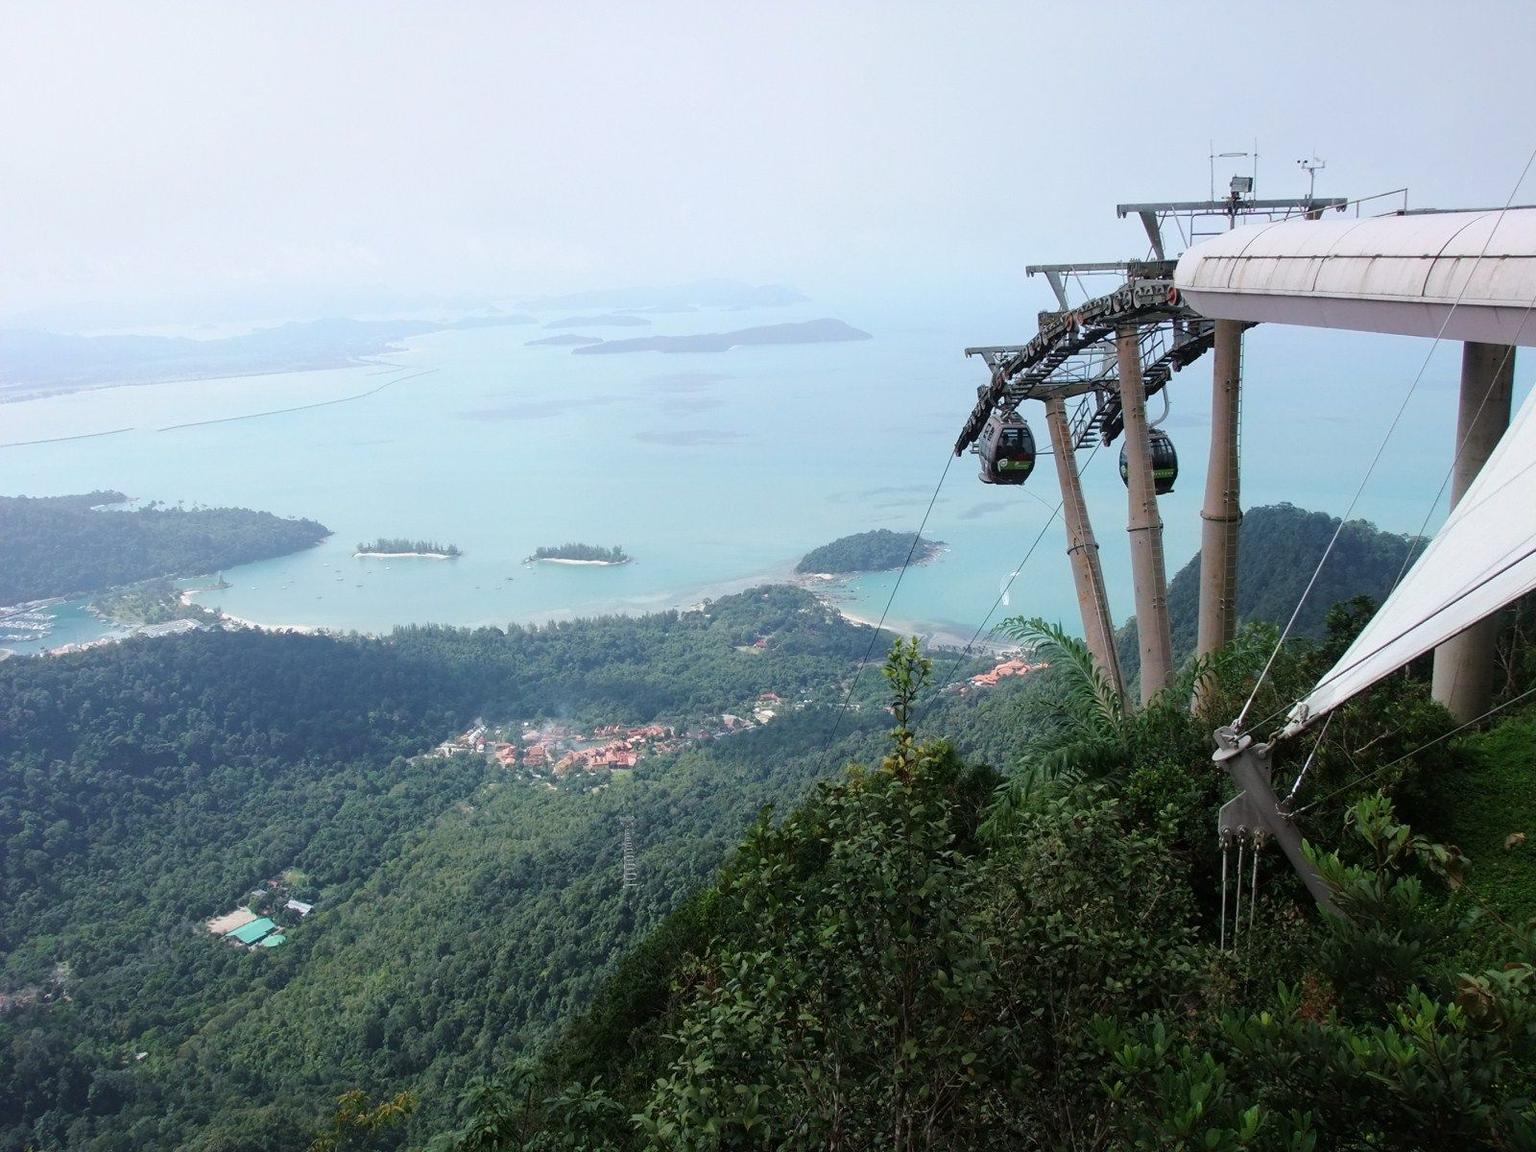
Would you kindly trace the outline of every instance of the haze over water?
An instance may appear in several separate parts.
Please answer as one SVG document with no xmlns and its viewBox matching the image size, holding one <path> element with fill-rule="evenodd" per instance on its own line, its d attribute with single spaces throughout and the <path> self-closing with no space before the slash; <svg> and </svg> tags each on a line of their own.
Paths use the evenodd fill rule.
<svg viewBox="0 0 1536 1152">
<path fill-rule="evenodd" d="M 816 302 L 770 309 L 653 314 L 654 328 L 607 331 L 607 336 L 702 332 L 836 315 L 875 336 L 857 343 L 742 348 L 719 354 L 572 355 L 568 348 L 524 345 L 546 333 L 538 324 L 483 328 L 415 337 L 385 365 L 94 390 L 0 407 L 7 444 L 129 428 L 113 435 L 0 448 L 0 493 L 46 495 L 114 487 L 142 500 L 245 506 L 320 520 L 335 532 L 320 548 L 226 572 L 232 587 L 199 600 L 258 623 L 381 632 L 401 624 L 499 625 L 683 606 L 758 582 L 785 579 L 803 552 L 840 535 L 878 527 L 911 533 L 921 521 L 985 370 L 961 356 L 964 345 L 1025 339 L 1028 323 L 995 301 L 924 308 Z M 1427 341 L 1257 329 L 1247 337 L 1244 505 L 1285 501 L 1342 514 L 1382 433 L 1428 351 Z M 949 545 L 941 559 L 908 572 L 889 611 L 892 624 L 965 640 L 987 615 L 1036 614 L 1077 626 L 1059 519 L 1050 526 L 1001 607 L 998 593 L 1049 519 L 1059 496 L 1049 456 L 1022 491 L 980 485 L 974 456 L 954 459 L 924 533 Z M 1449 463 L 1456 357 L 1452 347 L 1438 351 L 1356 514 L 1396 531 L 1417 531 Z M 1183 472 L 1175 492 L 1162 500 L 1170 577 L 1198 547 L 1209 389 L 1208 361 L 1175 377 L 1167 428 L 1180 448 Z M 1116 448 L 1080 454 L 1118 622 L 1132 611 Z M 637 563 L 609 569 L 521 564 L 534 547 L 569 541 L 623 545 Z M 353 559 L 355 543 L 381 536 L 439 539 L 465 550 L 456 561 Z M 862 576 L 843 591 L 845 608 L 874 618 L 884 610 L 896 574 Z M 346 403 L 239 420 L 229 418 L 354 395 L 392 381 L 383 391 Z M 96 634 L 94 625 L 69 613 L 46 647 Z M 1037 406 L 1026 405 L 1043 449 L 1047 442 Z"/>
</svg>

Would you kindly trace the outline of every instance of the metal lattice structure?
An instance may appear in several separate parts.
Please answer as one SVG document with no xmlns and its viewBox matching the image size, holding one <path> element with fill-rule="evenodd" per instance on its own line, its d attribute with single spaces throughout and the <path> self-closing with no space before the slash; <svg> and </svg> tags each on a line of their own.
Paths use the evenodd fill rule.
<svg viewBox="0 0 1536 1152">
<path fill-rule="evenodd" d="M 637 865 L 634 852 L 633 839 L 633 830 L 636 820 L 632 817 L 624 817 L 622 823 L 623 828 L 622 841 L 622 889 L 628 891 L 634 884 L 637 877 Z"/>
<path fill-rule="evenodd" d="M 1027 345 L 967 347 L 966 356 L 980 356 L 991 371 L 991 382 L 978 390 L 978 400 L 954 448 L 957 455 L 974 443 L 994 410 L 1012 411 L 1027 399 L 1082 397 L 1072 417 L 1074 447 L 1081 448 L 1099 440 L 1110 444 L 1121 432 L 1117 363 L 1113 340 L 1117 332 L 1128 327 L 1137 331 L 1147 395 L 1157 395 L 1174 373 L 1211 348 L 1214 326 L 1182 305 L 1173 282 L 1173 261 L 1126 262 L 1124 283 L 1112 292 L 1092 298 L 1072 310 L 1040 313 L 1040 331 Z M 1051 266 L 1030 271 L 1066 272 L 1070 266 Z"/>
<path fill-rule="evenodd" d="M 1071 416 L 1073 448 L 1112 443 L 1123 429 L 1114 336 L 1127 328 L 1137 333 L 1146 396 L 1153 397 L 1164 389 L 1173 375 L 1213 347 L 1214 325 L 1183 304 L 1173 279 L 1176 262 L 1165 255 L 1174 245 L 1246 222 L 1271 221 L 1301 216 L 1316 218 L 1327 210 L 1342 211 L 1349 203 L 1341 197 L 1262 201 L 1251 197 L 1251 185 L 1234 184 L 1233 194 L 1222 200 L 1118 204 L 1119 217 L 1136 216 L 1146 228 L 1151 250 L 1149 259 L 1027 266 L 1025 274 L 1045 276 L 1060 308 L 1039 313 L 1037 334 L 1026 344 L 969 347 L 964 354 L 980 357 L 990 370 L 990 383 L 978 389 L 978 400 L 954 447 L 956 456 L 973 446 L 994 411 L 1012 412 L 1027 399 L 1080 398 Z M 1083 279 L 1108 276 L 1119 275 L 1123 281 L 1108 293 L 1089 293 Z M 1085 297 L 1074 305 L 1067 288 L 1074 283 Z"/>
</svg>

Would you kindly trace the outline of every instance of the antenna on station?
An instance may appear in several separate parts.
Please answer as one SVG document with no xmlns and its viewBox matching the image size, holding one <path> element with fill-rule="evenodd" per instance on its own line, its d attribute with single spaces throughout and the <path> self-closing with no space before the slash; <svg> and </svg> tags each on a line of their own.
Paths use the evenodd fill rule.
<svg viewBox="0 0 1536 1152">
<path fill-rule="evenodd" d="M 1326 160 L 1317 156 L 1314 148 L 1311 159 L 1300 159 L 1296 161 L 1297 165 L 1307 173 L 1309 178 L 1309 186 L 1307 196 L 1309 202 L 1314 197 L 1316 173 L 1326 167 Z"/>
</svg>

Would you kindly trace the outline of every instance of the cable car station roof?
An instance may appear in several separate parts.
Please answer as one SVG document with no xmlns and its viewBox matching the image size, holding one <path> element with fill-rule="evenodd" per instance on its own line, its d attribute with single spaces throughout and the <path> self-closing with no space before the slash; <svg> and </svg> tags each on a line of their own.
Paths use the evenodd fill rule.
<svg viewBox="0 0 1536 1152">
<path fill-rule="evenodd" d="M 1504 210 L 1416 212 L 1353 220 L 1295 220 L 1241 227 L 1191 246 L 1178 261 L 1174 282 L 1186 303 L 1206 318 L 1313 326 L 1536 347 L 1536 323 L 1528 323 L 1536 295 L 1536 206 Z"/>
</svg>

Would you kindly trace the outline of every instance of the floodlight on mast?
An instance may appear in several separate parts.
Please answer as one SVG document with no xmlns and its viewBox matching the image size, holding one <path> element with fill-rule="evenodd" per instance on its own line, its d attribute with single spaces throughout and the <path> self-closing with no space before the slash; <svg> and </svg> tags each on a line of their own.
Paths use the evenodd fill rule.
<svg viewBox="0 0 1536 1152">
<path fill-rule="evenodd" d="M 1233 151 L 1215 152 L 1214 141 L 1210 141 L 1209 162 L 1210 169 L 1209 200 L 1216 200 L 1215 187 L 1215 160 L 1220 159 L 1250 159 L 1252 163 L 1246 191 L 1250 194 L 1256 189 L 1259 153 L 1256 139 L 1252 151 Z M 1232 191 L 1234 196 L 1238 195 L 1237 182 L 1239 178 L 1234 177 Z"/>
</svg>

